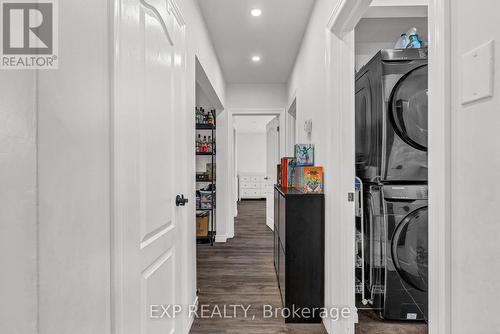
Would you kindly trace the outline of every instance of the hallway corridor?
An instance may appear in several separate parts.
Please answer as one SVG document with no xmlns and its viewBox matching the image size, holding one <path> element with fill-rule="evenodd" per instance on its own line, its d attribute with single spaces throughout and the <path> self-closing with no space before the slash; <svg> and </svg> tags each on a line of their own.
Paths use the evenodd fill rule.
<svg viewBox="0 0 500 334">
<path fill-rule="evenodd" d="M 235 223 L 235 237 L 226 243 L 218 243 L 213 247 L 206 245 L 198 245 L 197 252 L 197 274 L 199 293 L 199 305 L 209 305 L 210 311 L 217 305 L 222 310 L 225 305 L 251 305 L 246 318 L 242 309 L 237 312 L 237 317 L 222 319 L 218 316 L 211 319 L 203 318 L 196 319 L 191 331 L 192 334 L 205 333 L 215 334 L 226 333 L 251 333 L 255 334 L 290 333 L 318 334 L 326 332 L 322 324 L 308 325 L 286 325 L 282 318 L 263 318 L 263 305 L 271 305 L 275 308 L 282 307 L 273 264 L 273 233 L 265 224 L 265 201 L 241 201 L 238 208 L 238 216 Z M 228 311 L 229 315 L 234 314 Z"/>
</svg>

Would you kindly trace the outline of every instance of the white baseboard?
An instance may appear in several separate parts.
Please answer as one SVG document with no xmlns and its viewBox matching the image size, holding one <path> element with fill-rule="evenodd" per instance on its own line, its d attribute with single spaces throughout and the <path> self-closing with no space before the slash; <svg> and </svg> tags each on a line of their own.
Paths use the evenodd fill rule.
<svg viewBox="0 0 500 334">
<path fill-rule="evenodd" d="M 189 334 L 193 325 L 195 318 L 193 314 L 192 316 L 190 316 L 187 323 L 186 330 L 185 329 L 184 333 Z M 199 300 L 198 302 L 198 297 L 197 295 L 192 305 L 194 305 L 198 306 Z"/>
<path fill-rule="evenodd" d="M 273 232 L 274 230 L 274 220 L 272 218 L 266 217 L 266 224 Z"/>
<path fill-rule="evenodd" d="M 354 333 L 355 323 L 358 322 L 354 319 L 340 319 L 336 321 L 330 318 L 323 318 L 323 324 L 328 334 L 349 333 Z"/>
<path fill-rule="evenodd" d="M 228 236 L 226 235 L 216 235 L 215 242 L 219 243 L 223 243 L 227 242 Z"/>
<path fill-rule="evenodd" d="M 323 324 L 328 334 L 333 334 L 332 321 L 331 319 L 323 318 Z"/>
</svg>

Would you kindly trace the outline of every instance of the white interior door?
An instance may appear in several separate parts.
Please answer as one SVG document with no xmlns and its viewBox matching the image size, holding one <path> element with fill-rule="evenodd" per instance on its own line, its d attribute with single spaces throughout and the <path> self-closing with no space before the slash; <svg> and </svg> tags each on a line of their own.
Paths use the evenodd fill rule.
<svg viewBox="0 0 500 334">
<path fill-rule="evenodd" d="M 266 205 L 266 224 L 274 231 L 274 193 L 273 188 L 277 181 L 276 178 L 276 167 L 280 159 L 279 155 L 280 150 L 279 135 L 279 117 L 276 117 L 267 124 L 266 129 Z"/>
<path fill-rule="evenodd" d="M 188 225 L 194 223 L 186 218 L 190 216 L 184 212 L 188 207 L 177 207 L 175 201 L 176 195 L 182 192 L 182 183 L 187 184 L 184 160 L 192 146 L 186 147 L 181 132 L 185 123 L 185 27 L 176 6 L 170 1 L 160 0 L 120 0 L 115 25 L 116 32 L 114 117 L 112 121 L 114 135 L 112 144 L 114 157 L 113 166 L 114 229 L 113 252 L 113 321 L 116 333 L 147 334 L 184 333 L 187 321 L 180 315 L 173 319 L 162 312 L 160 305 L 172 305 L 181 303 L 183 287 L 186 283 L 185 273 L 180 266 L 183 251 L 182 238 Z"/>
</svg>

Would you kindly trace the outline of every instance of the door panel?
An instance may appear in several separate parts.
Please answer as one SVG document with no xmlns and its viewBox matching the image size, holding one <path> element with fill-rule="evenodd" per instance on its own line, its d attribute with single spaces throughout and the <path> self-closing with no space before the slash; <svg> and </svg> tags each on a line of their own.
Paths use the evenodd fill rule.
<svg viewBox="0 0 500 334">
<path fill-rule="evenodd" d="M 178 129 L 185 125 L 183 109 L 185 65 L 184 24 L 174 3 L 162 1 L 120 0 L 120 12 L 116 18 L 115 53 L 115 88 L 112 147 L 114 155 L 113 167 L 114 227 L 113 280 L 115 295 L 113 299 L 114 321 L 117 333 L 143 334 L 166 333 L 177 333 L 185 331 L 183 317 L 154 319 L 150 315 L 151 305 L 173 305 L 181 302 L 182 283 L 188 281 L 183 276 L 178 257 L 183 252 L 179 237 L 188 224 L 187 215 L 175 206 L 175 196 L 180 193 L 179 184 L 188 184 L 187 180 L 179 178 L 188 174 L 182 172 L 184 160 L 171 158 L 182 156 L 190 149 L 182 140 L 175 140 Z"/>
<path fill-rule="evenodd" d="M 148 305 L 162 305 L 167 301 L 172 299 L 172 293 L 175 289 L 175 280 L 174 273 L 176 272 L 175 268 L 173 252 L 169 251 L 162 255 L 147 268 L 142 272 L 141 289 L 141 293 L 143 304 Z M 175 329 L 174 319 L 149 320 L 148 315 L 143 313 L 142 326 L 142 333 L 154 334 L 174 333 Z"/>
<path fill-rule="evenodd" d="M 172 225 L 173 221 L 172 213 L 173 209 L 173 165 L 168 153 L 173 152 L 172 127 L 174 114 L 169 102 L 173 98 L 171 82 L 167 79 L 172 76 L 172 64 L 152 61 L 158 54 L 168 57 L 172 56 L 173 49 L 165 39 L 164 35 L 159 26 L 158 19 L 153 17 L 143 10 L 142 18 L 145 20 L 144 25 L 144 80 L 143 85 L 144 107 L 139 114 L 141 127 L 140 132 L 140 147 L 139 154 L 140 158 L 141 212 L 141 228 L 142 236 L 163 227 Z"/>
<path fill-rule="evenodd" d="M 281 296 L 283 307 L 286 307 L 286 254 L 284 250 L 280 247 L 279 248 L 279 277 L 278 277 Z"/>
<path fill-rule="evenodd" d="M 278 130 L 279 124 L 279 119 L 277 116 L 267 124 L 266 129 L 266 186 L 265 184 L 266 192 L 266 224 L 272 229 L 274 229 L 274 194 L 273 190 L 274 186 L 277 182 L 276 178 L 277 174 L 276 170 L 279 159 L 279 134 Z"/>
<path fill-rule="evenodd" d="M 286 198 L 283 196 L 279 196 L 279 227 L 278 227 L 281 246 L 284 251 L 286 248 L 286 210 L 287 212 L 286 203 Z"/>
<path fill-rule="evenodd" d="M 279 236 L 279 199 L 280 195 L 279 194 L 275 189 L 274 194 L 274 202 L 273 204 L 276 209 L 274 212 L 274 227 L 273 225 L 274 233 L 274 262 L 276 271 L 279 276 L 278 270 L 279 272 L 279 249 L 280 245 Z"/>
</svg>

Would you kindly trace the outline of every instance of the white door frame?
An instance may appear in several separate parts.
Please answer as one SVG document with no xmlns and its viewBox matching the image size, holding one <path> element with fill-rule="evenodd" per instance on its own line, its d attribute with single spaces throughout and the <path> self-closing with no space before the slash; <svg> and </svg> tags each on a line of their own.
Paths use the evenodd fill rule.
<svg viewBox="0 0 500 334">
<path fill-rule="evenodd" d="M 231 205 L 228 206 L 228 211 L 226 214 L 225 220 L 227 223 L 227 232 L 228 238 L 234 237 L 234 212 L 236 212 L 237 200 L 233 195 L 236 186 L 235 181 L 236 171 L 234 170 L 233 159 L 234 150 L 232 146 L 234 145 L 233 131 L 234 127 L 234 116 L 238 116 L 251 115 L 256 116 L 260 115 L 264 116 L 269 115 L 279 116 L 280 128 L 280 155 L 283 155 L 285 151 L 285 138 L 286 133 L 285 110 L 284 108 L 230 108 L 227 110 L 228 114 L 228 119 L 227 132 L 228 138 L 227 142 L 230 146 L 227 151 L 226 164 L 225 168 L 227 172 L 221 171 L 221 174 L 230 178 L 227 189 L 222 189 L 218 192 L 221 194 L 221 198 L 225 198 L 231 201 Z M 225 190 L 226 194 L 223 193 Z"/>
<path fill-rule="evenodd" d="M 327 257 L 326 269 L 332 283 L 326 287 L 326 300 L 334 305 L 349 305 L 355 312 L 354 293 L 354 224 L 348 224 L 354 221 L 354 205 L 347 201 L 347 194 L 354 191 L 353 181 L 355 172 L 354 167 L 354 78 L 353 74 L 355 50 L 354 29 L 372 0 L 340 0 L 331 15 L 326 31 L 328 78 L 327 87 L 330 94 L 328 105 L 330 112 L 328 121 L 332 129 L 329 134 L 328 162 L 334 166 L 329 182 L 336 184 L 327 198 L 327 205 L 332 208 L 332 220 L 333 228 L 327 229 L 329 240 L 338 241 L 331 251 L 336 257 Z M 451 118 L 450 113 L 450 29 L 450 0 L 429 0 L 429 106 L 429 281 L 429 334 L 451 334 L 450 308 L 451 304 L 450 288 L 451 284 L 450 271 L 451 256 L 450 251 L 450 222 L 451 218 L 450 201 L 451 188 L 450 179 L 450 154 L 451 150 L 450 131 Z M 354 321 L 325 321 L 325 325 L 330 332 L 354 333 Z"/>
<path fill-rule="evenodd" d="M 279 145 L 280 147 L 279 134 L 279 119 L 273 118 L 266 126 L 266 198 L 266 224 L 273 232 L 275 227 L 274 216 L 274 186 L 277 182 L 276 167 L 280 158 Z M 287 148 L 288 150 L 288 143 L 286 143 Z M 269 179 L 272 181 L 270 185 Z M 278 141 L 276 146 L 276 140 Z"/>
</svg>

